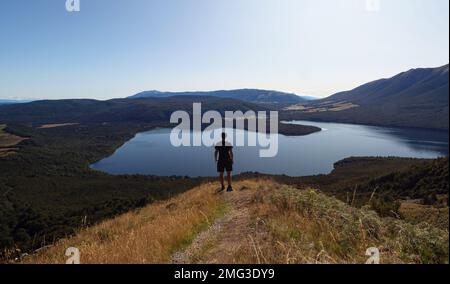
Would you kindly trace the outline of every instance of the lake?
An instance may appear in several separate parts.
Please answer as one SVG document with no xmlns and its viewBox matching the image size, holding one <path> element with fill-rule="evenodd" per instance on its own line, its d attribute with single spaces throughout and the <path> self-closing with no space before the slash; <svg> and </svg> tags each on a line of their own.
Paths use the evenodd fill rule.
<svg viewBox="0 0 450 284">
<path fill-rule="evenodd" d="M 279 147 L 278 156 L 271 158 L 259 158 L 259 147 L 235 147 L 234 152 L 235 158 L 234 173 L 251 172 L 257 172 L 271 174 L 285 174 L 291 176 L 299 176 L 321 174 L 328 174 L 333 168 L 333 164 L 337 161 L 350 156 L 388 156 L 426 158 L 435 158 L 439 156 L 448 156 L 448 147 L 449 133 L 445 131 L 382 127 L 335 123 L 324 123 L 304 121 L 295 121 L 286 123 L 309 125 L 320 127 L 323 131 L 306 136 L 290 137 L 279 135 Z M 171 129 L 159 129 L 138 134 L 110 156 L 90 166 L 94 169 L 114 174 L 140 174 L 168 176 L 172 175 L 189 176 L 216 176 L 213 147 L 173 147 L 170 142 L 170 135 Z"/>
</svg>

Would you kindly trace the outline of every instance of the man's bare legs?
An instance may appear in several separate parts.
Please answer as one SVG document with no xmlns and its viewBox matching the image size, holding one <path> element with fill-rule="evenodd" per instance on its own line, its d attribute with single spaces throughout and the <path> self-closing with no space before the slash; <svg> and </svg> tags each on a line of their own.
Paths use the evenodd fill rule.
<svg viewBox="0 0 450 284">
<path fill-rule="evenodd" d="M 227 191 L 232 191 L 232 172 L 227 172 L 227 182 L 228 188 L 227 186 Z M 224 181 L 224 172 L 220 172 L 220 176 L 219 177 L 221 185 L 221 190 L 222 192 L 225 188 Z"/>
<path fill-rule="evenodd" d="M 228 187 L 227 191 L 232 191 L 232 174 L 231 170 L 229 173 L 227 170 L 227 179 Z"/>
<path fill-rule="evenodd" d="M 221 186 L 221 190 L 224 190 L 225 189 L 224 182 L 224 172 L 220 172 L 220 178 Z"/>
<path fill-rule="evenodd" d="M 227 172 L 227 179 L 228 187 L 232 187 L 232 172 Z"/>
</svg>

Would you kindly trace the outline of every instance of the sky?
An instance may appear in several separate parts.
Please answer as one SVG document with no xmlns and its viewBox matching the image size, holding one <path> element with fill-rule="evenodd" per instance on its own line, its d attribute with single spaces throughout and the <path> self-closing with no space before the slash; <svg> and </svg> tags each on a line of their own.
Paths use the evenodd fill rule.
<svg viewBox="0 0 450 284">
<path fill-rule="evenodd" d="M 66 0 L 0 0 L 0 99 L 38 99 L 88 98 L 103 99 L 126 97 L 145 90 L 181 91 L 253 88 L 276 90 L 311 96 L 324 97 L 346 90 L 376 79 L 389 77 L 412 68 L 441 66 L 449 63 L 449 0 L 377 0 L 346 0 L 80 0 L 80 12 L 66 11 Z M 367 1 L 376 1 L 368 6 Z"/>
</svg>

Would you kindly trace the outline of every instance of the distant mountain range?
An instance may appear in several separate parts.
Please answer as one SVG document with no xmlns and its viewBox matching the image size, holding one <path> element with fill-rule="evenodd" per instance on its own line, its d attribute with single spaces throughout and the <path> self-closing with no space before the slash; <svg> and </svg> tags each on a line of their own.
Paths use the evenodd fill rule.
<svg viewBox="0 0 450 284">
<path fill-rule="evenodd" d="M 208 91 L 184 92 L 172 92 L 148 91 L 142 92 L 128 98 L 132 99 L 136 98 L 157 97 L 191 96 L 210 96 L 214 97 L 238 99 L 243 101 L 255 103 L 287 104 L 291 104 L 303 102 L 308 101 L 314 99 L 311 97 L 302 97 L 295 94 L 269 90 L 249 89 L 239 89 L 237 90 L 230 90 Z"/>
<path fill-rule="evenodd" d="M 31 100 L 14 100 L 4 99 L 0 99 L 0 105 L 9 104 L 10 104 L 27 103 L 33 101 Z"/>
<path fill-rule="evenodd" d="M 449 65 L 436 68 L 429 68 L 413 69 L 399 74 L 391 78 L 378 80 L 365 84 L 350 91 L 341 92 L 324 99 L 293 105 L 287 108 L 290 118 L 367 124 L 412 127 L 443 129 L 449 129 Z"/>
<path fill-rule="evenodd" d="M 170 127 L 170 118 L 173 112 L 183 110 L 192 115 L 194 101 L 202 104 L 202 112 L 213 110 L 217 111 L 224 115 L 226 111 L 239 111 L 246 112 L 250 110 L 257 111 L 268 111 L 274 109 L 269 105 L 261 105 L 230 98 L 199 96 L 177 96 L 175 97 L 162 97 L 127 99 L 116 99 L 104 101 L 81 99 L 35 101 L 27 104 L 0 105 L 0 124 L 24 124 L 34 126 L 41 126 L 47 124 L 88 124 L 92 123 L 109 124 L 130 123 L 134 125 L 151 124 L 160 127 Z M 307 135 L 321 130 L 319 128 L 311 126 L 279 124 L 279 133 L 288 136 Z"/>
<path fill-rule="evenodd" d="M 191 110 L 193 102 L 202 102 L 206 110 L 217 110 L 222 112 L 226 110 L 260 110 L 279 109 L 281 120 L 307 120 L 389 126 L 412 127 L 449 130 L 449 65 L 437 68 L 412 69 L 388 79 L 382 79 L 365 84 L 350 91 L 341 92 L 324 99 L 312 100 L 283 92 L 249 89 L 203 92 L 165 92 L 153 91 L 143 92 L 128 98 L 104 101 L 86 100 L 35 101 L 27 104 L 8 103 L 0 106 L 0 122 L 51 123 L 92 122 L 110 122 L 131 121 L 135 122 L 166 121 L 174 110 Z"/>
</svg>

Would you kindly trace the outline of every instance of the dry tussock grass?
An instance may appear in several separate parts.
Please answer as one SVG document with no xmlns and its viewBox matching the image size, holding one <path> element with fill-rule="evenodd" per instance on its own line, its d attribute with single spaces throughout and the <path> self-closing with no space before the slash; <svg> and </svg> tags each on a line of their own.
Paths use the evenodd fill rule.
<svg viewBox="0 0 450 284">
<path fill-rule="evenodd" d="M 240 254 L 239 263 L 365 263 L 368 258 L 365 254 L 369 247 L 380 248 L 381 263 L 448 263 L 449 256 L 448 239 L 448 230 L 441 230 L 427 224 L 413 225 L 400 220 L 388 218 L 380 218 L 376 213 L 365 208 L 357 209 L 349 206 L 344 203 L 313 190 L 297 190 L 286 186 L 273 184 L 269 189 L 256 191 L 251 207 L 251 214 L 254 221 L 254 234 L 247 236 L 251 243 Z"/>
<path fill-rule="evenodd" d="M 95 226 L 82 231 L 75 237 L 58 242 L 55 246 L 51 247 L 25 259 L 24 263 L 53 264 L 64 264 L 66 260 L 65 252 L 68 247 L 75 247 L 80 250 L 81 262 L 87 264 L 93 263 L 98 264 L 137 263 L 166 263 L 174 251 L 188 244 L 201 228 L 211 222 L 221 210 L 221 206 L 218 196 L 214 193 L 215 187 L 210 184 L 205 184 L 164 202 L 152 204 L 138 211 L 125 214 L 114 219 L 106 221 Z"/>
<path fill-rule="evenodd" d="M 448 263 L 449 256 L 448 237 L 448 230 L 442 230 L 425 223 L 415 225 L 391 218 L 381 218 L 368 208 L 356 209 L 338 200 L 311 189 L 300 190 L 268 180 L 246 180 L 235 184 L 236 192 L 219 195 L 215 194 L 216 187 L 211 184 L 205 184 L 168 201 L 150 205 L 138 212 L 129 213 L 80 232 L 76 237 L 62 241 L 37 255 L 26 259 L 26 263 L 65 263 L 64 251 L 69 247 L 76 247 L 81 250 L 81 263 L 169 263 L 173 252 L 185 250 L 192 253 L 191 262 L 210 263 L 288 263 L 365 263 L 368 258 L 365 251 L 370 247 L 377 247 L 380 251 L 381 263 Z M 196 242 L 192 242 L 199 232 L 211 224 L 216 224 L 220 221 L 220 226 Z M 225 217 L 216 219 L 223 211 L 227 208 Z"/>
<path fill-rule="evenodd" d="M 399 211 L 402 217 L 409 222 L 415 224 L 425 221 L 439 228 L 448 230 L 449 226 L 449 207 L 442 207 L 442 208 L 430 206 L 414 203 L 406 202 L 402 202 L 401 206 Z"/>
</svg>

